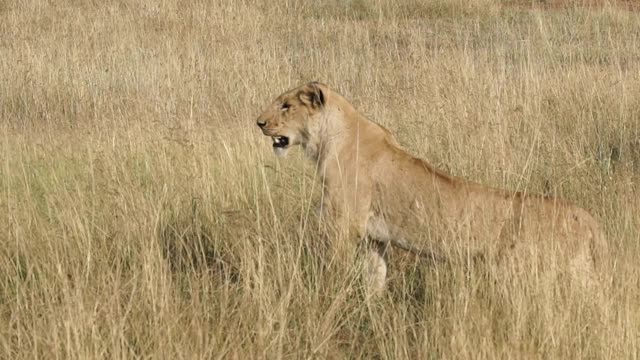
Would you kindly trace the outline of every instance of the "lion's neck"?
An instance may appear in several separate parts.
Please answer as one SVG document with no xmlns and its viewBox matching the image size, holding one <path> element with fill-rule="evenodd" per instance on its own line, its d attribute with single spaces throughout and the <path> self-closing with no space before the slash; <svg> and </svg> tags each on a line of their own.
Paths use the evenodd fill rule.
<svg viewBox="0 0 640 360">
<path fill-rule="evenodd" d="M 334 124 L 336 121 L 334 112 L 329 112 L 325 114 L 321 114 L 322 118 L 317 121 L 317 125 L 309 129 L 307 138 L 307 142 L 303 145 L 306 156 L 314 162 L 320 163 L 324 163 L 330 154 L 334 153 L 337 147 L 341 133 L 340 129 Z"/>
<path fill-rule="evenodd" d="M 327 159 L 336 157 L 348 136 L 349 129 L 354 127 L 360 116 L 350 104 L 345 99 L 334 99 L 335 103 L 326 107 L 322 113 L 318 114 L 318 118 L 312 120 L 313 125 L 308 128 L 307 141 L 303 145 L 306 156 L 311 160 L 321 165 L 325 164 Z"/>
</svg>

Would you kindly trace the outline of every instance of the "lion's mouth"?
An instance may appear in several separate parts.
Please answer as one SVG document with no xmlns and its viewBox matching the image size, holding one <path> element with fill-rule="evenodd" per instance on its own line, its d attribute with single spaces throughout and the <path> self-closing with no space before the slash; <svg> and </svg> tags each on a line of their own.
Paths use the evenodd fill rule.
<svg viewBox="0 0 640 360">
<path fill-rule="evenodd" d="M 276 148 L 284 148 L 288 146 L 289 142 L 289 138 L 284 136 L 274 136 L 273 138 L 272 136 L 273 142 L 273 147 Z"/>
</svg>

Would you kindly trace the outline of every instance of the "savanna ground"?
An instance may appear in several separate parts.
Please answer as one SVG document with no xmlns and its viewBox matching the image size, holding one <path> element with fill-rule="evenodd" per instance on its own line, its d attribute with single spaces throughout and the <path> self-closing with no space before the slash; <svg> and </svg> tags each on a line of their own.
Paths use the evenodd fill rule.
<svg viewBox="0 0 640 360">
<path fill-rule="evenodd" d="M 5 1 L 0 1 L 0 306 L 0 358 L 522 358 L 637 358 L 640 354 L 640 183 L 640 16 L 634 2 L 581 1 L 399 0 L 303 2 L 182 1 Z M 435 265 L 392 251 L 389 288 L 381 299 L 364 299 L 357 266 L 325 265 L 314 249 L 323 236 L 313 212 L 319 189 L 313 169 L 296 150 L 284 162 L 274 159 L 270 141 L 255 127 L 255 117 L 278 93 L 308 80 L 321 80 L 341 92 L 370 118 L 390 128 L 403 146 L 448 172 L 489 185 L 562 196 L 590 210 L 602 222 L 611 248 L 609 264 L 597 295 L 586 295 L 555 283 L 540 281 L 534 270 L 509 277 L 486 265 L 484 270 L 443 264 Z"/>
</svg>

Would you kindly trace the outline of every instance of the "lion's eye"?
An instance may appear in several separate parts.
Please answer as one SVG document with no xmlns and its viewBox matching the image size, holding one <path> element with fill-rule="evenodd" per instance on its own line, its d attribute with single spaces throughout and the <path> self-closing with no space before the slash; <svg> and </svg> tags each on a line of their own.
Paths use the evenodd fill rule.
<svg viewBox="0 0 640 360">
<path fill-rule="evenodd" d="M 288 110 L 291 106 L 290 104 L 285 102 L 281 106 L 281 110 L 284 111 Z"/>
</svg>

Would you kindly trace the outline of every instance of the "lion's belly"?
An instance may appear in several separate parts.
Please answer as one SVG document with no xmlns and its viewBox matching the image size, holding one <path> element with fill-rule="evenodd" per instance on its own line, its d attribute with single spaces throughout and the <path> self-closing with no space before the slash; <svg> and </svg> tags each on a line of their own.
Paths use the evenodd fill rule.
<svg viewBox="0 0 640 360">
<path fill-rule="evenodd" d="M 502 234 L 508 222 L 510 212 L 503 206 L 489 206 L 485 203 L 481 204 L 475 204 L 467 202 L 461 207 L 448 207 L 440 201 L 427 203 L 414 199 L 399 206 L 383 209 L 371 213 L 367 225 L 367 233 L 376 240 L 400 246 L 408 246 L 419 249 L 436 249 L 448 253 L 458 253 L 466 255 L 478 255 L 498 251 L 503 245 L 504 235 L 512 234 Z"/>
</svg>

